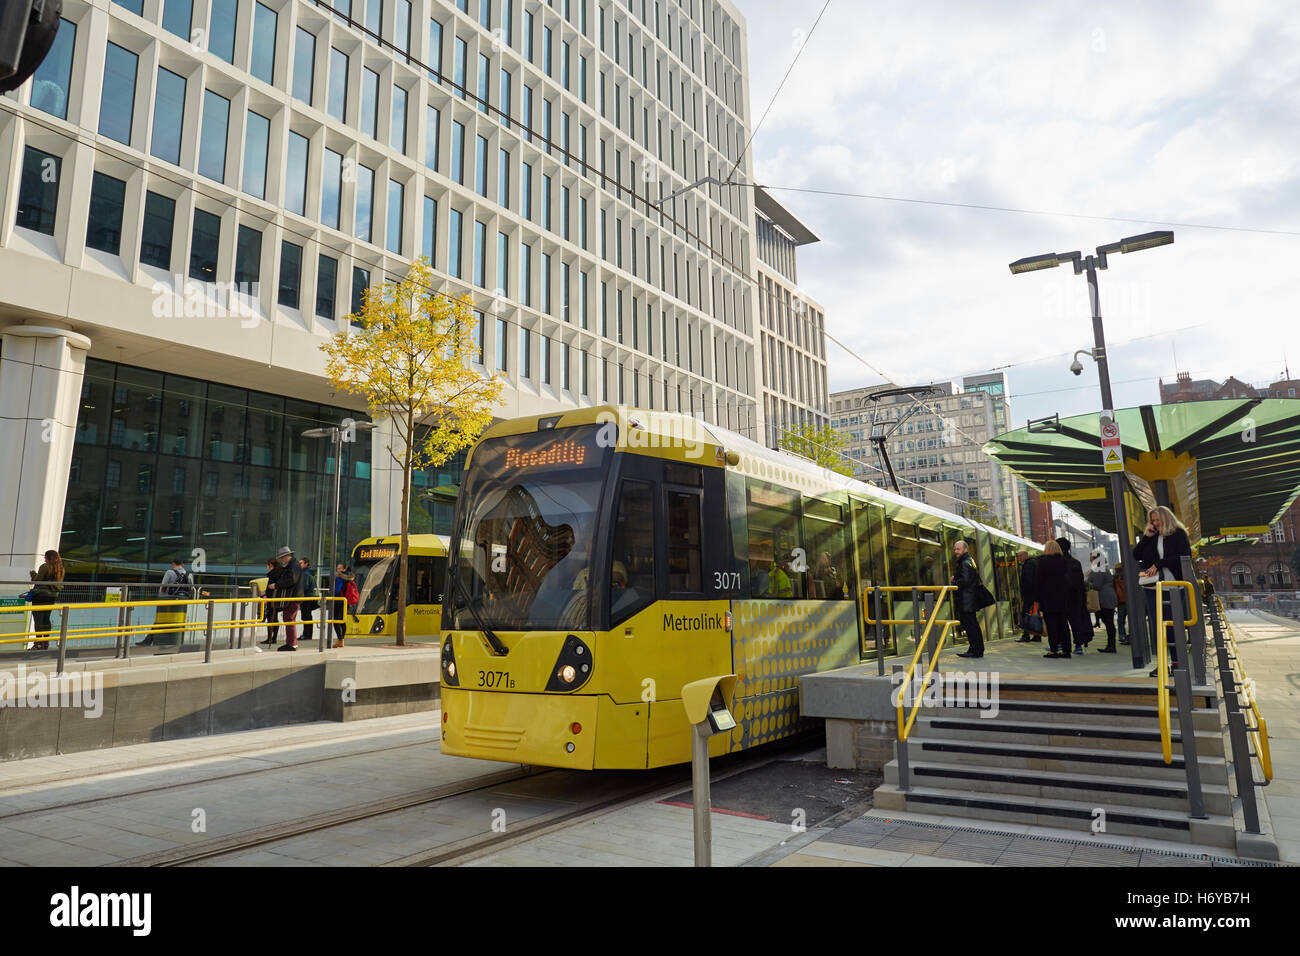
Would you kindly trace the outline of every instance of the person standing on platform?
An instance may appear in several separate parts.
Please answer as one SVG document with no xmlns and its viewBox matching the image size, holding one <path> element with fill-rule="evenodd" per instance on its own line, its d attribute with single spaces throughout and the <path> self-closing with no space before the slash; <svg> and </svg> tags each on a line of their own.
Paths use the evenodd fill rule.
<svg viewBox="0 0 1300 956">
<path fill-rule="evenodd" d="M 1030 634 L 1023 625 L 1026 615 L 1033 613 L 1033 608 L 1038 601 L 1036 590 L 1036 572 L 1038 559 L 1029 557 L 1028 552 L 1023 550 L 1018 553 L 1017 559 L 1019 566 L 1019 588 L 1021 600 L 1021 609 L 1022 637 L 1016 641 L 1022 643 L 1036 641 L 1041 642 L 1042 638 L 1041 634 Z"/>
<path fill-rule="evenodd" d="M 275 581 L 275 597 L 286 599 L 281 602 L 281 619 L 285 628 L 286 643 L 278 649 L 282 651 L 297 651 L 297 621 L 299 606 L 298 599 L 302 598 L 302 584 L 303 570 L 290 547 L 284 546 L 279 549 L 277 556 L 280 566 L 280 572 Z"/>
<path fill-rule="evenodd" d="M 359 603 L 359 592 L 351 569 L 341 564 L 336 567 L 335 596 L 344 598 L 345 607 L 334 601 L 330 616 L 339 615 L 333 624 L 336 641 L 334 647 L 343 647 L 346 630 L 346 617 L 350 615 L 356 620 L 355 611 Z"/>
<path fill-rule="evenodd" d="M 1109 570 L 1105 552 L 1096 549 L 1090 556 L 1090 572 L 1088 578 L 1088 585 L 1091 591 L 1096 594 L 1099 607 L 1097 613 L 1106 629 L 1107 635 L 1107 645 L 1100 651 L 1104 653 L 1116 653 L 1115 611 L 1117 604 L 1117 597 L 1114 578 Z"/>
<path fill-rule="evenodd" d="M 1037 562 L 1036 591 L 1039 605 L 1048 638 L 1049 649 L 1044 658 L 1070 658 L 1070 626 L 1069 619 L 1070 597 L 1067 577 L 1069 566 L 1058 541 L 1049 541 Z"/>
<path fill-rule="evenodd" d="M 266 600 L 264 607 L 263 619 L 267 627 L 267 639 L 260 643 L 273 646 L 277 644 L 278 634 L 279 604 L 271 600 Z M 266 583 L 262 593 L 265 598 L 272 599 L 278 596 L 276 592 L 276 584 L 281 572 L 279 565 L 274 558 L 268 558 Z"/>
<path fill-rule="evenodd" d="M 957 656 L 971 658 L 982 658 L 984 653 L 983 635 L 978 617 L 979 604 L 979 575 L 965 541 L 959 540 L 954 543 L 953 549 L 955 564 L 951 583 L 956 587 L 955 606 L 961 626 L 968 640 L 968 650 Z"/>
<path fill-rule="evenodd" d="M 1066 577 L 1068 592 L 1068 604 L 1067 613 L 1070 629 L 1073 634 L 1074 654 L 1083 654 L 1085 646 L 1092 640 L 1092 629 L 1086 603 L 1086 583 L 1081 563 L 1071 555 L 1071 546 L 1067 537 L 1057 538 L 1057 543 L 1066 562 Z"/>
<path fill-rule="evenodd" d="M 299 605 L 303 627 L 303 635 L 302 640 L 309 641 L 313 639 L 313 614 L 319 604 L 316 575 L 308 558 L 300 558 L 302 595 L 304 599 Z"/>
<path fill-rule="evenodd" d="M 1120 645 L 1128 645 L 1130 641 L 1127 634 L 1127 594 L 1123 566 L 1122 562 L 1115 565 L 1113 577 L 1117 603 L 1116 617 L 1119 640 Z"/>
<path fill-rule="evenodd" d="M 1143 536 L 1133 550 L 1133 557 L 1137 561 L 1144 593 L 1150 635 L 1157 635 L 1156 582 L 1182 579 L 1181 559 L 1192 555 L 1189 539 L 1185 529 L 1171 510 L 1165 506 L 1160 506 L 1149 512 L 1149 520 Z M 1169 645 L 1171 670 L 1178 660 L 1173 627 L 1167 627 L 1165 638 Z M 1171 604 L 1166 592 L 1163 602 L 1165 622 L 1172 620 Z M 1149 676 L 1157 677 L 1158 667 L 1150 672 Z"/>
<path fill-rule="evenodd" d="M 44 555 L 44 561 L 38 570 L 29 572 L 29 577 L 35 584 L 31 591 L 31 603 L 36 606 L 53 604 L 57 600 L 65 574 L 65 569 L 59 553 L 55 550 L 47 550 Z M 52 629 L 52 610 L 32 611 L 33 631 L 48 635 Z M 49 646 L 48 640 L 35 640 L 32 645 L 33 650 L 46 650 Z"/>
</svg>

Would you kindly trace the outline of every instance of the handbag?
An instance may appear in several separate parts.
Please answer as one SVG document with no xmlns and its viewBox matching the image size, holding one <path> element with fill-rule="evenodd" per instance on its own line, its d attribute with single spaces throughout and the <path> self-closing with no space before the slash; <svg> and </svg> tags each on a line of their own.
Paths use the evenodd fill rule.
<svg viewBox="0 0 1300 956">
<path fill-rule="evenodd" d="M 996 603 L 996 598 L 981 581 L 977 581 L 975 589 L 976 606 L 975 609 L 979 610 L 992 605 Z"/>
<path fill-rule="evenodd" d="M 1023 612 L 1021 616 L 1021 626 L 1022 632 L 1031 634 L 1042 635 L 1044 632 L 1044 628 L 1041 613 L 1037 613 L 1039 610 L 1039 606 L 1036 602 L 1031 609 Z"/>
<path fill-rule="evenodd" d="M 1100 597 L 1099 591 L 1091 590 L 1087 594 L 1087 608 L 1089 612 L 1096 612 L 1101 610 Z"/>
</svg>

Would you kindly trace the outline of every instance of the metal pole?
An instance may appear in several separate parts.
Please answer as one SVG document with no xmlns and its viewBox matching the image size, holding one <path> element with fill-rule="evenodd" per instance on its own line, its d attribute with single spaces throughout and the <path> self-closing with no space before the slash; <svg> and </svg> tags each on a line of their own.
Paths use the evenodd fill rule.
<svg viewBox="0 0 1300 956">
<path fill-rule="evenodd" d="M 1196 623 L 1190 626 L 1190 651 L 1193 675 L 1198 686 L 1207 684 L 1206 666 L 1205 661 L 1206 656 L 1205 619 L 1207 611 L 1202 588 L 1194 570 L 1190 557 L 1184 556 L 1181 560 L 1182 573 L 1193 589 L 1193 606 L 1195 611 Z"/>
<path fill-rule="evenodd" d="M 57 673 L 62 674 L 64 670 L 68 629 L 68 617 L 69 609 L 66 605 L 60 608 L 61 621 L 58 654 Z"/>
<path fill-rule="evenodd" d="M 1195 740 L 1195 729 L 1192 711 L 1194 704 L 1190 675 L 1187 664 L 1188 654 L 1184 621 L 1186 616 L 1183 605 L 1181 588 L 1170 588 L 1171 613 L 1179 659 L 1174 668 L 1174 677 L 1182 751 L 1188 793 L 1189 815 L 1200 820 L 1206 818 Z M 1166 680 L 1165 675 L 1158 675 L 1158 680 Z"/>
<path fill-rule="evenodd" d="M 896 751 L 899 781 L 898 786 L 899 790 L 906 791 L 910 788 L 910 780 L 907 743 L 902 737 L 903 728 L 900 724 L 896 729 Z M 896 688 L 895 692 L 900 694 L 900 700 L 907 701 L 909 707 L 913 703 L 910 698 L 912 688 L 902 686 L 901 676 L 904 669 L 901 664 L 894 664 L 892 671 Z"/>
<path fill-rule="evenodd" d="M 338 531 L 340 506 L 343 434 L 341 429 L 336 428 L 334 432 L 335 448 L 335 478 L 333 524 L 331 536 L 331 556 L 330 593 L 332 596 L 337 586 L 336 574 L 339 561 Z M 330 624 L 328 638 L 323 635 L 318 647 L 322 653 L 327 644 L 333 644 L 333 628 Z M 346 629 L 346 614 L 344 617 Z"/>
<path fill-rule="evenodd" d="M 711 802 L 707 722 L 693 726 L 692 743 L 692 775 L 695 867 L 711 867 Z"/>
<path fill-rule="evenodd" d="M 882 604 L 880 588 L 876 587 L 873 592 L 874 611 L 876 634 L 877 668 L 878 676 L 884 676 L 884 662 L 885 644 L 884 640 L 885 626 L 882 622 L 881 608 Z"/>
<path fill-rule="evenodd" d="M 215 606 L 214 601 L 210 599 L 207 603 L 207 608 L 205 636 L 204 659 L 205 663 L 210 663 L 212 655 L 213 630 Z"/>
<path fill-rule="evenodd" d="M 1110 492 L 1125 572 L 1125 587 L 1130 601 L 1143 594 L 1138 581 L 1138 572 L 1131 554 L 1133 543 L 1129 527 L 1124 490 L 1123 472 L 1111 472 L 1110 477 Z M 1100 305 L 1095 256 L 1086 258 L 1087 276 L 1091 305 L 1095 347 L 1095 358 L 1098 370 L 1103 410 L 1113 413 L 1114 408 Z M 1142 613 L 1129 615 L 1132 664 L 1134 668 L 1144 667 L 1148 661 L 1149 647 L 1146 628 L 1145 607 L 1143 602 Z"/>
<path fill-rule="evenodd" d="M 131 641 L 132 635 L 130 631 L 131 619 L 135 608 L 129 606 L 125 608 L 124 630 L 123 634 L 124 640 L 124 652 L 123 657 L 129 660 L 130 656 L 132 643 Z"/>
</svg>

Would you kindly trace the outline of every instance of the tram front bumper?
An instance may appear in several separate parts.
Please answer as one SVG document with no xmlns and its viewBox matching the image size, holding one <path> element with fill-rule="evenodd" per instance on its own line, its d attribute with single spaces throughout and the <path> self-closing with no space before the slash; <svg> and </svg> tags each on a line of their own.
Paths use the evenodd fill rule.
<svg viewBox="0 0 1300 956">
<path fill-rule="evenodd" d="M 441 752 L 452 755 L 532 765 L 591 770 L 595 763 L 597 700 L 595 696 L 479 691 L 443 686 L 441 690 L 442 724 Z"/>
</svg>

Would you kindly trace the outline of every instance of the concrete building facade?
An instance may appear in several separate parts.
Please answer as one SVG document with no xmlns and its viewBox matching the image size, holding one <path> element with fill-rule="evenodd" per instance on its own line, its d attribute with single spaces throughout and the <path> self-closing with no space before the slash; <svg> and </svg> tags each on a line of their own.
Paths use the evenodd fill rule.
<svg viewBox="0 0 1300 956">
<path fill-rule="evenodd" d="M 49 547 L 71 554 L 70 570 L 104 575 L 154 571 L 202 549 L 209 572 L 243 575 L 260 569 L 269 548 L 288 542 L 306 553 L 322 538 L 335 467 L 330 449 L 299 437 L 303 429 L 366 414 L 356 399 L 329 387 L 319 345 L 347 326 L 364 290 L 401 277 L 416 256 L 430 258 L 442 293 L 471 295 L 477 324 L 477 368 L 506 379 L 501 417 L 608 402 L 684 411 L 758 438 L 762 431 L 756 315 L 754 204 L 751 190 L 689 185 L 730 171 L 750 133 L 745 22 L 729 0 L 338 0 L 333 6 L 302 0 L 65 0 L 55 46 L 33 79 L 4 99 L 0 119 L 0 390 L 9 458 L 0 467 L 0 509 L 16 517 L 0 539 L 0 579 L 21 581 Z M 342 462 L 346 541 L 398 527 L 390 428 L 359 434 Z M 415 530 L 443 530 L 447 506 L 419 501 Z M 417 479 L 417 491 L 453 476 L 455 462 Z M 736 177 L 751 181 L 747 151 Z"/>
<path fill-rule="evenodd" d="M 796 249 L 820 239 L 804 224 L 760 186 L 755 188 L 755 209 L 762 399 L 768 446 L 778 448 L 784 429 L 802 426 L 822 427 L 828 424 L 827 364 L 824 309 L 798 285 Z"/>
</svg>

